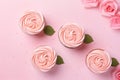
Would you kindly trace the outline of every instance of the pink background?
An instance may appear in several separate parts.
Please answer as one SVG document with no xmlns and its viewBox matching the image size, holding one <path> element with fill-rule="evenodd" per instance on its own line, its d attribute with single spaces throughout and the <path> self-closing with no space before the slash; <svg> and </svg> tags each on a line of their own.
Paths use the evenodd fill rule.
<svg viewBox="0 0 120 80">
<path fill-rule="evenodd" d="M 101 15 L 97 9 L 84 9 L 83 4 L 82 5 L 81 0 L 1 0 L 0 3 L 0 38 L 0 69 L 0 80 L 112 80 L 111 74 L 112 68 L 107 72 L 103 74 L 95 74 L 88 70 L 88 69 L 85 64 L 85 58 L 87 54 L 91 49 L 96 48 L 101 48 L 105 49 L 109 52 L 112 57 L 116 57 L 120 62 L 119 53 L 120 55 L 120 44 L 119 46 L 120 36 L 119 38 L 120 31 L 116 30 L 112 30 L 110 27 L 109 20 Z M 62 25 L 66 23 L 67 22 L 75 22 L 79 24 L 85 28 L 85 32 L 91 34 L 94 39 L 93 43 L 88 45 L 84 45 L 83 47 L 76 49 L 70 49 L 65 47 L 59 42 L 58 35 L 58 31 L 61 26 Z M 36 36 L 30 36 L 22 32 L 20 28 L 19 27 L 19 20 L 21 16 L 23 16 L 24 12 L 28 11 L 31 10 L 43 13 L 47 23 L 48 24 L 53 26 L 56 32 L 53 36 L 48 36 L 43 34 Z M 64 60 L 65 64 L 59 66 L 55 66 L 55 68 L 51 71 L 47 73 L 43 73 L 38 70 L 37 70 L 32 66 L 31 61 L 32 52 L 35 48 L 39 46 L 40 45 L 48 45 L 54 48 L 58 54 L 62 56 Z"/>
</svg>

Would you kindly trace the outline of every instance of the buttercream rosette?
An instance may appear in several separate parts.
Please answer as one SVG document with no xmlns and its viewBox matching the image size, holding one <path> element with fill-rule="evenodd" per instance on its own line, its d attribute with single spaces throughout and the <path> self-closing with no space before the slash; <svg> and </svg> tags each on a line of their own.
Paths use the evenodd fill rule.
<svg viewBox="0 0 120 80">
<path fill-rule="evenodd" d="M 75 48 L 79 46 L 83 43 L 85 36 L 83 27 L 82 27 L 75 23 L 68 23 L 64 25 L 60 28 L 59 32 L 59 36 L 58 34 L 60 42 L 65 46 L 71 48 Z"/>
<path fill-rule="evenodd" d="M 56 64 L 57 56 L 56 52 L 50 47 L 48 46 L 41 46 L 37 48 L 34 50 L 34 53 L 32 57 L 32 61 L 35 66 L 40 70 L 44 72 L 50 71 L 55 65 Z"/>
<path fill-rule="evenodd" d="M 92 72 L 97 73 L 103 73 L 107 71 L 111 66 L 112 61 L 110 56 L 108 52 L 102 49 L 95 49 L 91 51 L 90 51 L 86 58 L 86 62 L 87 66 Z"/>
<path fill-rule="evenodd" d="M 38 34 L 44 29 L 45 23 L 43 15 L 40 13 L 32 11 L 28 11 L 30 12 L 27 12 L 21 17 L 20 22 L 20 26 L 22 30 L 28 34 L 33 35 Z"/>
</svg>

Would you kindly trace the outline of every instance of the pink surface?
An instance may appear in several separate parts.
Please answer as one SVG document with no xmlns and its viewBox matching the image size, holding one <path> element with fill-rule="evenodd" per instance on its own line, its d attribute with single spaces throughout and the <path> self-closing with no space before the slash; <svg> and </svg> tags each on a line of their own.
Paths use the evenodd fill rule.
<svg viewBox="0 0 120 80">
<path fill-rule="evenodd" d="M 112 80 L 111 73 L 112 68 L 107 72 L 103 74 L 95 74 L 90 71 L 87 67 L 85 63 L 85 58 L 87 54 L 91 49 L 96 48 L 101 48 L 105 49 L 109 52 L 111 56 L 116 57 L 120 61 L 119 55 L 120 53 L 120 44 L 119 46 L 120 36 L 119 38 L 120 31 L 116 31 L 111 29 L 110 26 L 109 19 L 106 18 L 101 16 L 101 15 L 97 9 L 84 9 L 83 4 L 82 5 L 81 0 L 11 0 L 13 1 L 7 0 L 1 0 L 0 3 L 0 34 L 1 38 L 0 41 L 0 80 Z M 75 22 L 79 24 L 85 28 L 85 32 L 90 34 L 94 37 L 94 41 L 93 43 L 88 45 L 84 45 L 83 47 L 76 49 L 70 49 L 63 46 L 59 41 L 58 36 L 58 32 L 57 32 L 61 26 L 62 25 L 66 23 L 67 22 Z M 22 32 L 20 28 L 19 27 L 19 23 L 18 23 L 21 16 L 23 16 L 24 12 L 29 11 L 29 10 L 33 10 L 38 12 L 42 12 L 44 14 L 47 24 L 49 24 L 53 26 L 56 31 L 56 33 L 52 36 L 41 35 L 37 36 L 30 36 Z M 43 73 L 37 70 L 32 66 L 31 62 L 32 52 L 35 48 L 39 46 L 40 45 L 48 45 L 54 48 L 58 54 L 62 56 L 64 60 L 65 64 L 64 64 L 60 66 L 56 66 L 52 71 L 47 73 Z"/>
</svg>

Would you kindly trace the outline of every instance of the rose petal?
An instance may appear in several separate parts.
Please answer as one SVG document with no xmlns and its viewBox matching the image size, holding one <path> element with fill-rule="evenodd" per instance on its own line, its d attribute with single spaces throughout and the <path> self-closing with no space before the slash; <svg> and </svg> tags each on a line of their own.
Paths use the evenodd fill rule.
<svg viewBox="0 0 120 80">
<path fill-rule="evenodd" d="M 98 7 L 98 5 L 100 1 L 101 0 L 83 0 L 83 1 L 85 8 L 91 8 Z"/>
<path fill-rule="evenodd" d="M 120 29 L 120 16 L 115 16 L 110 19 L 111 28 L 114 29 Z"/>
<path fill-rule="evenodd" d="M 115 70 L 114 70 L 112 74 L 113 80 L 120 80 L 120 65 L 118 65 Z"/>
<path fill-rule="evenodd" d="M 99 9 L 102 15 L 105 16 L 109 17 L 113 16 L 117 13 L 118 9 L 118 5 L 116 1 L 114 0 L 105 0 L 101 2 Z"/>
</svg>

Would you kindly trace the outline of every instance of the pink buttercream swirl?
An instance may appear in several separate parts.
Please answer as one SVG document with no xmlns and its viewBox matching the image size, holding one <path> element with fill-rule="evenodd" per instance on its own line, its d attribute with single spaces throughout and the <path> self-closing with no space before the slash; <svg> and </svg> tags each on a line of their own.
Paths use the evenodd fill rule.
<svg viewBox="0 0 120 80">
<path fill-rule="evenodd" d="M 111 61 L 112 63 L 110 55 L 108 54 L 109 53 L 102 49 L 95 49 L 91 51 L 90 51 L 88 55 L 87 54 L 86 63 L 87 65 L 90 70 L 95 73 L 103 73 L 107 71 L 110 67 L 111 65 Z"/>
<path fill-rule="evenodd" d="M 62 44 L 63 44 L 67 47 L 71 47 L 72 48 L 77 47 L 82 44 L 85 36 L 84 33 L 84 29 L 78 25 L 73 23 L 69 23 L 64 25 L 60 28 L 59 33 L 59 38 Z"/>
<path fill-rule="evenodd" d="M 31 34 L 31 35 L 40 33 L 43 29 L 45 24 L 44 20 L 43 15 L 36 12 L 30 11 L 31 12 L 27 12 L 24 16 L 21 17 L 20 21 L 21 27 L 23 30 L 24 31 L 29 34 Z"/>
<path fill-rule="evenodd" d="M 51 68 L 55 66 L 56 62 L 57 56 L 55 52 L 51 47 L 47 46 L 42 46 L 38 47 L 37 49 L 35 49 L 33 57 L 32 56 L 32 61 L 34 65 L 38 67 L 41 71 L 46 72 L 50 70 Z"/>
</svg>

